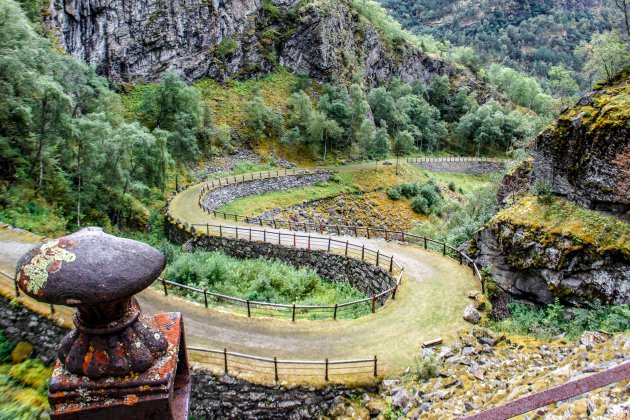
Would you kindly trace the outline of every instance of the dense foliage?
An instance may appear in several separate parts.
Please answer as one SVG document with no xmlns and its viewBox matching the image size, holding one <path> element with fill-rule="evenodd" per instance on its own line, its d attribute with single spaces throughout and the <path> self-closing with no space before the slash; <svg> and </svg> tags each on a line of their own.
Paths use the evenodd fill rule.
<svg viewBox="0 0 630 420">
<path fill-rule="evenodd" d="M 515 334 L 530 335 L 546 339 L 563 335 L 573 339 L 577 338 L 587 331 L 595 331 L 602 330 L 610 333 L 630 331 L 630 309 L 627 305 L 617 306 L 609 306 L 603 305 L 598 302 L 590 303 L 584 308 L 575 307 L 566 308 L 557 300 L 552 304 L 542 307 L 538 307 L 515 302 L 511 302 L 508 307 L 512 318 L 494 324 L 495 328 Z"/>
<path fill-rule="evenodd" d="M 416 183 L 400 184 L 390 188 L 387 191 L 388 196 L 393 200 L 397 200 L 403 197 L 411 200 L 411 207 L 414 212 L 425 215 L 430 215 L 432 214 L 441 215 L 443 203 L 443 198 L 440 189 L 433 180 L 424 184 Z"/>
<path fill-rule="evenodd" d="M 592 0 L 584 2 L 541 0 L 513 0 L 505 1 L 493 0 L 481 2 L 464 2 L 460 0 L 379 0 L 408 30 L 420 35 L 427 36 L 462 47 L 472 47 L 484 62 L 495 62 L 519 70 L 525 69 L 529 74 L 538 78 L 546 78 L 554 66 L 562 66 L 570 71 L 584 89 L 590 87 L 588 78 L 581 75 L 584 63 L 584 56 L 573 54 L 580 43 L 590 40 L 593 34 L 607 31 L 623 26 L 623 19 L 612 0 Z"/>
<path fill-rule="evenodd" d="M 283 262 L 267 260 L 263 258 L 252 260 L 242 260 L 230 257 L 220 252 L 198 252 L 193 254 L 180 254 L 167 267 L 165 277 L 176 282 L 208 290 L 213 292 L 249 300 L 276 303 L 306 305 L 329 305 L 365 298 L 362 294 L 348 285 L 328 282 L 319 277 L 311 268 L 296 268 Z M 203 301 L 203 296 L 191 294 L 189 298 Z"/>
</svg>

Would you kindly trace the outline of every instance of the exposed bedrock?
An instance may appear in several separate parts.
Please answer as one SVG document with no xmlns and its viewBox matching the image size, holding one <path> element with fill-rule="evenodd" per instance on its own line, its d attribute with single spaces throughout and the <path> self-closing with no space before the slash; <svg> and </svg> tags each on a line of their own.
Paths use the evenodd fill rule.
<svg viewBox="0 0 630 420">
<path fill-rule="evenodd" d="M 307 73 L 317 80 L 330 81 L 340 78 L 348 80 L 360 74 L 370 86 L 386 83 L 396 76 L 408 82 L 419 80 L 426 82 L 438 75 L 466 74 L 464 84 L 479 84 L 478 80 L 470 73 L 455 68 L 446 62 L 429 56 L 419 49 L 405 42 L 395 47 L 386 44 L 372 24 L 344 1 L 246 0 L 161 0 L 154 1 L 93 0 L 50 0 L 47 26 L 59 34 L 59 42 L 69 53 L 90 63 L 102 74 L 117 82 L 156 81 L 167 71 L 175 71 L 188 81 L 209 77 L 220 80 L 231 78 L 246 78 L 273 71 L 282 65 L 294 72 Z"/>
</svg>

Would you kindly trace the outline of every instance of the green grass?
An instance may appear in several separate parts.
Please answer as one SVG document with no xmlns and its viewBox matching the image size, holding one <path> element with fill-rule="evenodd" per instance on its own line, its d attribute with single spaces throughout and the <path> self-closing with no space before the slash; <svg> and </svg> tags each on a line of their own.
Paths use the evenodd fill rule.
<svg viewBox="0 0 630 420">
<path fill-rule="evenodd" d="M 261 258 L 244 260 L 230 257 L 221 252 L 199 252 L 192 254 L 180 254 L 166 267 L 165 278 L 183 284 L 221 294 L 254 301 L 283 304 L 310 305 L 332 305 L 366 298 L 361 292 L 344 283 L 335 283 L 327 281 L 318 276 L 314 270 L 309 268 L 298 268 L 283 262 Z M 348 310 L 342 311 L 345 316 L 359 316 L 369 312 L 368 304 L 354 311 Z M 196 293 L 183 293 L 188 299 L 202 303 L 204 299 L 203 295 Z"/>
<path fill-rule="evenodd" d="M 630 331 L 630 309 L 629 305 L 613 306 L 608 306 L 597 303 L 588 304 L 586 308 L 566 308 L 557 301 L 543 307 L 536 307 L 515 302 L 511 302 L 508 306 L 511 315 L 510 319 L 490 324 L 494 329 L 516 335 L 529 335 L 542 339 L 549 339 L 564 334 L 570 339 L 575 339 L 581 336 L 584 332 L 602 330 L 613 333 Z"/>
</svg>

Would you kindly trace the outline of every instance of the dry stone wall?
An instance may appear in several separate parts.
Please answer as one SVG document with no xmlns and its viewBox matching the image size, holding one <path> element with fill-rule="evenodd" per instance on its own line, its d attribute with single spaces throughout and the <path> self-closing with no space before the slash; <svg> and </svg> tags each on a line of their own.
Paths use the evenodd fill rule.
<svg viewBox="0 0 630 420">
<path fill-rule="evenodd" d="M 330 281 L 340 283 L 347 283 L 368 296 L 377 295 L 396 286 L 396 279 L 389 274 L 384 269 L 358 259 L 335 254 L 331 254 L 321 250 L 311 250 L 259 242 L 251 242 L 245 240 L 211 236 L 196 236 L 182 226 L 166 222 L 168 236 L 174 243 L 185 244 L 188 249 L 200 249 L 210 251 L 220 250 L 231 256 L 239 258 L 250 259 L 262 257 L 284 261 L 297 267 L 308 267 L 313 269 L 322 277 Z M 389 296 L 383 296 L 377 303 L 383 304 Z"/>
</svg>

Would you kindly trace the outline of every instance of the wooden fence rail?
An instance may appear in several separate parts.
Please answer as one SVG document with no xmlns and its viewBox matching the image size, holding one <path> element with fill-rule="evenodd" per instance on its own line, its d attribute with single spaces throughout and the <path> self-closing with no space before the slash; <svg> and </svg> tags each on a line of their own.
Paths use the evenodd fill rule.
<svg viewBox="0 0 630 420">
<path fill-rule="evenodd" d="M 487 163 L 505 163 L 509 161 L 508 159 L 499 158 L 481 157 L 420 157 L 416 158 L 406 158 L 407 163 L 431 163 L 454 162 L 464 162 Z"/>
<path fill-rule="evenodd" d="M 273 377 L 277 383 L 281 377 L 301 377 L 322 378 L 326 381 L 335 376 L 369 376 L 378 378 L 378 356 L 367 359 L 343 360 L 335 361 L 327 359 L 319 361 L 282 360 L 276 357 L 270 358 L 249 355 L 227 351 L 227 349 L 219 350 L 213 350 L 188 346 L 188 350 L 203 353 L 208 357 L 204 363 L 214 367 L 226 374 L 236 374 L 244 372 Z"/>
</svg>

